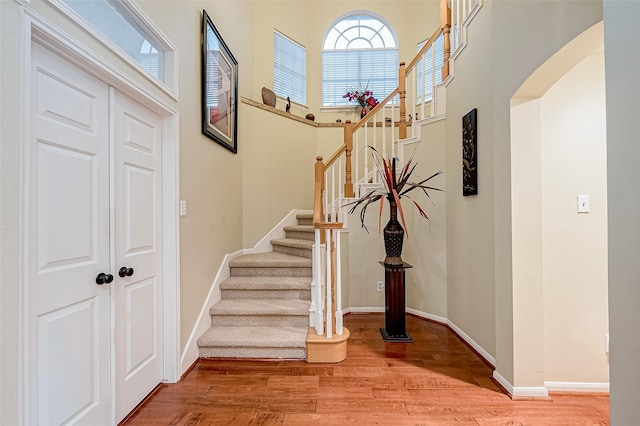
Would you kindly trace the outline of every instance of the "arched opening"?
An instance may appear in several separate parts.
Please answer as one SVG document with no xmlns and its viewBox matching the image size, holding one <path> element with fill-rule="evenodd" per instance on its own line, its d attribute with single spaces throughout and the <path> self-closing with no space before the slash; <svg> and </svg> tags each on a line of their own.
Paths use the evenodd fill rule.
<svg viewBox="0 0 640 426">
<path fill-rule="evenodd" d="M 548 390 L 608 390 L 608 357 L 605 347 L 605 336 L 608 332 L 606 132 L 603 25 L 599 23 L 571 41 L 534 72 L 511 99 L 512 243 L 513 262 L 514 358 L 517 374 L 515 384 L 539 385 L 542 393 Z M 589 196 L 588 212 L 582 211 L 586 206 L 577 197 Z"/>
</svg>

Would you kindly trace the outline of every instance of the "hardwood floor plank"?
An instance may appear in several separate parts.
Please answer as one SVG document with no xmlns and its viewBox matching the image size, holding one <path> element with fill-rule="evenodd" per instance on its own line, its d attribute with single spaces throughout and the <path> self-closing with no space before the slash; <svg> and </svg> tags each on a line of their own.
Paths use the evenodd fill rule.
<svg viewBox="0 0 640 426">
<path fill-rule="evenodd" d="M 199 360 L 178 384 L 163 384 L 124 424 L 137 426 L 188 425 L 344 425 L 476 425 L 609 425 L 609 395 L 605 393 L 575 393 L 553 392 L 544 400 L 511 400 L 492 379 L 493 369 L 445 326 L 407 315 L 407 329 L 414 340 L 413 344 L 383 342 L 378 329 L 384 325 L 384 314 L 351 314 L 344 317 L 344 324 L 351 332 L 346 360 L 337 364 L 309 364 L 299 361 L 283 361 L 208 359 Z"/>
</svg>

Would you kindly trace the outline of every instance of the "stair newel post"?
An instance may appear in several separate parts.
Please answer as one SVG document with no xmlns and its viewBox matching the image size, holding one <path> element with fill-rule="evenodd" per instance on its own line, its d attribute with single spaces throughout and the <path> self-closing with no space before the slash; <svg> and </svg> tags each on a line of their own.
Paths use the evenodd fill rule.
<svg viewBox="0 0 640 426">
<path fill-rule="evenodd" d="M 346 120 L 344 128 L 344 143 L 346 147 L 345 152 L 345 172 L 344 195 L 347 198 L 354 198 L 354 192 L 352 178 L 352 164 L 351 155 L 353 148 L 353 129 L 352 124 L 350 120 Z"/>
<path fill-rule="evenodd" d="M 399 139 L 407 139 L 406 107 L 406 67 L 404 61 L 400 63 L 398 77 L 398 83 L 400 104 L 399 117 Z"/>
<path fill-rule="evenodd" d="M 441 0 L 440 7 L 441 22 L 441 26 L 443 31 L 444 43 L 443 49 L 444 55 L 444 60 L 442 68 L 442 78 L 443 82 L 449 75 L 450 69 L 449 63 L 451 52 L 450 34 L 451 26 L 451 10 L 449 7 L 447 0 Z"/>
</svg>

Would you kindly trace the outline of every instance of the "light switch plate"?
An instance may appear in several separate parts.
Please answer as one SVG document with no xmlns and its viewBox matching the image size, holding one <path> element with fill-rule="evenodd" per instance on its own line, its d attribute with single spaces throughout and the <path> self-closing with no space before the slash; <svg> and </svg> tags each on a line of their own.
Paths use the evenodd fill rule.
<svg viewBox="0 0 640 426">
<path fill-rule="evenodd" d="M 590 199 L 589 195 L 578 195 L 577 198 L 577 212 L 580 213 L 589 213 L 590 209 Z"/>
<path fill-rule="evenodd" d="M 182 216 L 186 216 L 187 214 L 187 202 L 184 200 L 180 200 L 179 205 L 179 215 Z"/>
</svg>

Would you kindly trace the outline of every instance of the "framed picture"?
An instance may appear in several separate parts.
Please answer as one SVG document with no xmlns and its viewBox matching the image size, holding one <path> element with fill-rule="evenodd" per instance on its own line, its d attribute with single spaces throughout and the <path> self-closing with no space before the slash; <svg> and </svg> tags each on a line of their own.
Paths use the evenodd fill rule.
<svg viewBox="0 0 640 426">
<path fill-rule="evenodd" d="M 231 151 L 237 154 L 237 96 L 238 64 L 205 10 L 203 10 L 202 65 L 202 133 Z"/>
<path fill-rule="evenodd" d="M 475 195 L 478 193 L 477 176 L 477 109 L 474 108 L 462 118 L 462 146 L 463 192 L 463 196 Z"/>
</svg>

